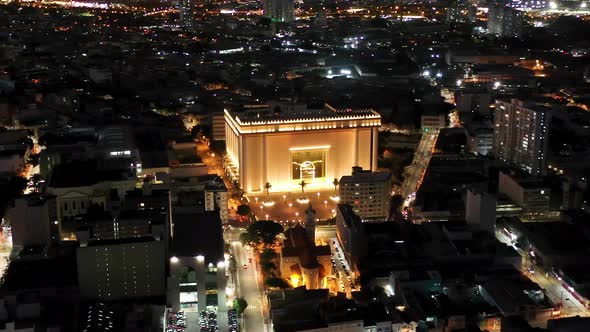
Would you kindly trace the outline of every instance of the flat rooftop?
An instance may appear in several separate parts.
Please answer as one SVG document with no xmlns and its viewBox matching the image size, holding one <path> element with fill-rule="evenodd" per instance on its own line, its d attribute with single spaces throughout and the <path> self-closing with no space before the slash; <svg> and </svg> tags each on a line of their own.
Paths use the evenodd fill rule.
<svg viewBox="0 0 590 332">
<path fill-rule="evenodd" d="M 86 161 L 76 161 L 55 166 L 49 185 L 54 188 L 63 188 L 85 186 L 93 185 L 100 182 L 111 181 L 124 181 L 132 179 L 132 174 L 130 170 L 107 170 L 99 169 L 96 160 L 88 160 Z"/>
<path fill-rule="evenodd" d="M 390 181 L 392 176 L 391 172 L 360 172 L 353 175 L 349 175 L 343 176 L 340 180 L 340 184 L 367 183 L 374 183 Z"/>
<path fill-rule="evenodd" d="M 296 108 L 285 111 L 279 111 L 267 108 L 263 109 L 247 110 L 240 112 L 231 112 L 235 117 L 237 122 L 242 125 L 253 124 L 259 124 L 286 121 L 294 122 L 316 120 L 333 120 L 345 118 L 348 119 L 352 118 L 363 119 L 379 119 L 380 115 L 375 111 L 371 109 L 353 109 L 349 108 L 337 109 L 325 103 L 324 108 L 312 109 L 306 107 L 302 108 Z"/>
</svg>

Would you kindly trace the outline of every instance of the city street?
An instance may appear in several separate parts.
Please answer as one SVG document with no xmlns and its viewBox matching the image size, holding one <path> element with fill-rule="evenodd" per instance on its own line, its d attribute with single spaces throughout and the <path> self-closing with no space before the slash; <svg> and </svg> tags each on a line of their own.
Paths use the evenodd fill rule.
<svg viewBox="0 0 590 332">
<path fill-rule="evenodd" d="M 438 136 L 438 132 L 432 132 L 428 133 L 424 133 L 415 154 L 411 165 L 407 167 L 404 181 L 402 185 L 401 192 L 400 194 L 405 198 L 404 206 L 409 206 L 414 197 L 413 194 L 416 192 L 420 185 L 423 177 L 426 171 Z"/>
<path fill-rule="evenodd" d="M 590 316 L 590 312 L 571 294 L 569 290 L 565 288 L 562 281 L 557 279 L 550 271 L 546 271 L 542 268 L 531 263 L 531 260 L 527 253 L 516 247 L 509 237 L 501 231 L 497 231 L 496 236 L 498 240 L 514 248 L 523 258 L 524 263 L 520 266 L 516 266 L 520 271 L 532 281 L 539 285 L 544 290 L 546 295 L 553 304 L 563 303 L 562 311 L 560 317 L 564 317 L 577 316 L 586 317 Z"/>
<path fill-rule="evenodd" d="M 242 331 L 249 332 L 261 332 L 268 331 L 264 324 L 264 320 L 262 294 L 258 281 L 258 274 L 254 259 L 251 259 L 253 263 L 249 263 L 249 259 L 254 258 L 252 252 L 242 246 L 238 240 L 239 234 L 245 230 L 233 228 L 227 232 L 228 243 L 231 243 L 231 247 L 232 253 L 236 259 L 237 263 L 237 278 L 236 282 L 237 296 L 245 299 L 248 304 L 247 309 L 243 312 Z M 245 264 L 248 269 L 243 269 Z"/>
<path fill-rule="evenodd" d="M 332 253 L 333 261 L 336 265 L 336 280 L 338 284 L 338 291 L 346 293 L 347 297 L 351 298 L 351 292 L 357 290 L 354 284 L 353 275 L 351 271 L 350 267 L 345 257 L 343 252 L 339 246 L 336 238 L 332 238 L 329 243 L 331 247 Z"/>
</svg>

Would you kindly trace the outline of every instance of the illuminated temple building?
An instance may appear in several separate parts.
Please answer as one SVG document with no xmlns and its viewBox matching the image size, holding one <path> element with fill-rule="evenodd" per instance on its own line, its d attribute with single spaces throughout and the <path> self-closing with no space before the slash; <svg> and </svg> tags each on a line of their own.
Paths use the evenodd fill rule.
<svg viewBox="0 0 590 332">
<path fill-rule="evenodd" d="M 246 193 L 262 192 L 266 183 L 270 183 L 274 191 L 298 191 L 303 180 L 312 189 L 332 188 L 333 180 L 347 174 L 352 166 L 358 166 L 368 170 L 377 170 L 377 149 L 378 129 L 381 123 L 381 116 L 372 109 L 337 109 L 327 104 L 322 109 L 310 109 L 305 105 L 289 105 L 235 111 L 225 110 L 225 125 L 226 146 L 229 162 L 228 170 Z"/>
</svg>

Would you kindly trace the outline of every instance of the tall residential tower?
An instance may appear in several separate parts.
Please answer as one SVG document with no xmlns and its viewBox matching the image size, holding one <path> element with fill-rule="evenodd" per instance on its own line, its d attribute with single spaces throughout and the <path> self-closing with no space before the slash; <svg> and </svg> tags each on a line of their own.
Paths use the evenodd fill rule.
<svg viewBox="0 0 590 332">
<path fill-rule="evenodd" d="M 180 23 L 182 27 L 189 30 L 194 28 L 194 0 L 179 0 Z"/>
<path fill-rule="evenodd" d="M 264 16 L 269 18 L 274 21 L 279 22 L 290 22 L 295 19 L 294 12 L 294 0 L 264 0 L 263 6 Z"/>
<path fill-rule="evenodd" d="M 550 117 L 550 110 L 542 106 L 531 103 L 527 103 L 513 98 L 510 102 L 506 101 L 497 100 L 494 121 L 494 137 L 493 152 L 495 156 L 518 168 L 523 170 L 533 175 L 540 175 L 544 174 L 546 168 L 545 163 L 547 156 L 547 151 Z"/>
<path fill-rule="evenodd" d="M 499 37 L 520 38 L 522 33 L 522 27 L 524 18 L 522 12 L 516 9 L 502 5 L 493 4 L 489 6 L 487 26 L 488 32 Z"/>
</svg>

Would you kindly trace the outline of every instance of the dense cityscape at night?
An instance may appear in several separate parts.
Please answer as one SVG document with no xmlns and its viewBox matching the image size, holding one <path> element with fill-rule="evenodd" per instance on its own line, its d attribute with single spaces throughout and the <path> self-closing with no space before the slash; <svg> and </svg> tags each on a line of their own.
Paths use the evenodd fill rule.
<svg viewBox="0 0 590 332">
<path fill-rule="evenodd" d="M 85 0 L 0 0 L 0 332 L 590 332 L 590 323 L 590 98 L 590 1 L 578 0 Z"/>
</svg>

